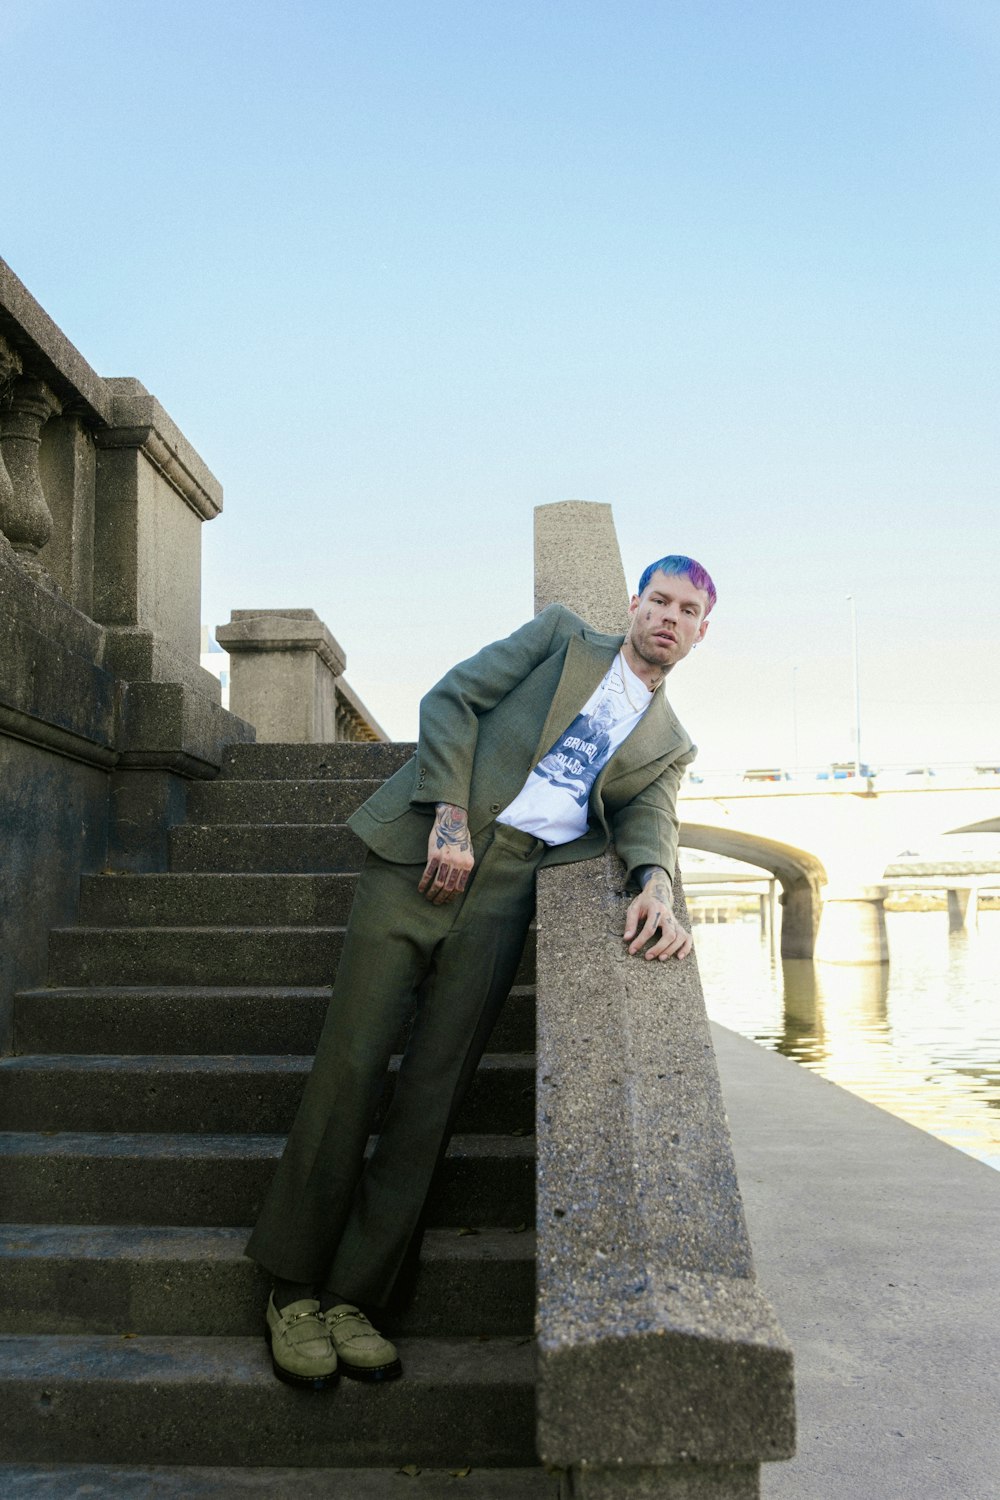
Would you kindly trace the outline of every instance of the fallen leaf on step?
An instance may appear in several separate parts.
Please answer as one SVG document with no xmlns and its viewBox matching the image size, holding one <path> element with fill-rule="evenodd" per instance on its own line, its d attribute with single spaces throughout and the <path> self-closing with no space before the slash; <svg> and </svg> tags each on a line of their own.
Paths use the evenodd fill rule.
<svg viewBox="0 0 1000 1500">
<path fill-rule="evenodd" d="M 528 1226 L 526 1222 L 522 1222 L 511 1228 L 509 1232 L 515 1234 L 526 1233 Z"/>
<path fill-rule="evenodd" d="M 415 1477 L 421 1473 L 420 1467 L 414 1464 L 405 1464 L 397 1471 L 410 1477 Z"/>
<path fill-rule="evenodd" d="M 451 1477 L 467 1477 L 471 1472 L 471 1466 L 468 1466 L 450 1471 L 449 1472 Z"/>
<path fill-rule="evenodd" d="M 459 1228 L 457 1232 L 458 1236 L 473 1236 L 477 1235 L 481 1232 L 476 1228 L 466 1226 Z"/>
</svg>

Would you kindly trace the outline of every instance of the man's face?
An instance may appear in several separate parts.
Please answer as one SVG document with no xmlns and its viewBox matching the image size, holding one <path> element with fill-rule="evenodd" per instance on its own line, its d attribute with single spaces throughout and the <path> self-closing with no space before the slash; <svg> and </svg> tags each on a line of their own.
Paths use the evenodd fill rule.
<svg viewBox="0 0 1000 1500">
<path fill-rule="evenodd" d="M 697 588 L 687 575 L 667 575 L 657 569 L 640 596 L 633 596 L 629 606 L 630 622 L 628 638 L 636 654 L 649 665 L 668 671 L 686 656 L 695 644 L 703 638 L 708 626 L 708 597 L 705 591 Z"/>
</svg>

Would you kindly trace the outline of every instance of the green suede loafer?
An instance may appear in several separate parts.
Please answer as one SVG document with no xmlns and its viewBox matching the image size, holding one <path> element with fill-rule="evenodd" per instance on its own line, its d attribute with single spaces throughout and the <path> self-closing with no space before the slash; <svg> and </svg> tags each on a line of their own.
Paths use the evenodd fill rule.
<svg viewBox="0 0 1000 1500">
<path fill-rule="evenodd" d="M 303 1299 L 292 1303 L 280 1310 L 274 1306 L 273 1292 L 267 1304 L 265 1337 L 270 1345 L 273 1372 L 279 1380 L 299 1388 L 322 1390 L 334 1385 L 338 1378 L 338 1357 L 323 1317 L 319 1311 L 319 1302 L 314 1299 Z"/>
<path fill-rule="evenodd" d="M 371 1382 L 381 1382 L 399 1377 L 403 1371 L 395 1346 L 376 1331 L 364 1314 L 351 1304 L 342 1303 L 325 1310 L 322 1317 L 344 1374 L 354 1379 Z"/>
</svg>

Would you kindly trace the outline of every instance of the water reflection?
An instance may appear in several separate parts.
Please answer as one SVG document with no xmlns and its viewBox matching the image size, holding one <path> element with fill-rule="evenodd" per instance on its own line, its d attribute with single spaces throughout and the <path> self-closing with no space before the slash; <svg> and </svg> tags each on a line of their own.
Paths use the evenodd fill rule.
<svg viewBox="0 0 1000 1500">
<path fill-rule="evenodd" d="M 779 960 L 783 999 L 783 1034 L 774 1045 L 786 1056 L 818 1063 L 838 1056 L 843 1050 L 845 1039 L 863 1032 L 870 1035 L 888 1030 L 888 965 L 869 965 L 853 968 L 840 965 L 816 965 L 810 960 Z"/>
<path fill-rule="evenodd" d="M 1000 968 L 1000 911 L 980 912 L 979 932 L 948 933 L 945 913 L 888 913 L 887 921 L 892 959 L 889 965 L 840 966 L 777 958 L 753 921 L 699 926 L 695 935 L 709 1012 L 716 1019 L 1000 1169 L 1000 1007 L 997 1003 Z"/>
</svg>

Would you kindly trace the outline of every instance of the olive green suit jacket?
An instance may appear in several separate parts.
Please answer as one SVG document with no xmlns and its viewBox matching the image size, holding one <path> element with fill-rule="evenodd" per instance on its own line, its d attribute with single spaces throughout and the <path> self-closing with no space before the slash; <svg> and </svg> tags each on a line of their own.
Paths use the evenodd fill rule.
<svg viewBox="0 0 1000 1500">
<path fill-rule="evenodd" d="M 520 791 L 530 771 L 568 727 L 609 668 L 624 638 L 599 633 L 562 605 L 552 605 L 506 639 L 490 645 L 449 671 L 421 702 L 418 752 L 349 819 L 350 826 L 375 853 L 392 862 L 424 863 L 436 803 L 446 803 L 467 809 L 474 839 Z M 695 748 L 674 714 L 661 687 L 639 723 L 600 772 L 590 795 L 586 835 L 548 850 L 541 864 L 561 863 L 598 856 L 612 840 L 634 886 L 637 868 L 655 864 L 674 875 L 678 836 L 676 797 L 683 771 L 695 756 Z"/>
</svg>

